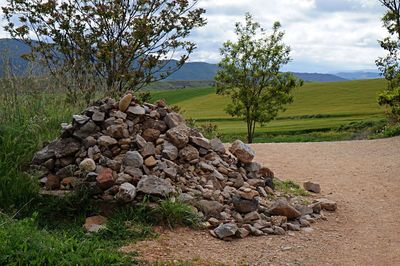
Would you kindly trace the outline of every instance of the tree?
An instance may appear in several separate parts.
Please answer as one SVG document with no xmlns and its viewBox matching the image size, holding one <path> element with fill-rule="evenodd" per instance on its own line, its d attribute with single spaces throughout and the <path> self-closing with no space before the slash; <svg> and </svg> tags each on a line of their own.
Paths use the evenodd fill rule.
<svg viewBox="0 0 400 266">
<path fill-rule="evenodd" d="M 248 12 L 245 17 L 245 24 L 240 23 L 236 23 L 235 32 L 237 36 L 237 42 L 228 41 L 224 43 L 220 51 L 222 58 L 219 64 L 220 68 L 216 76 L 217 88 L 217 93 L 230 96 L 233 102 L 227 106 L 226 110 L 228 114 L 242 118 L 246 121 L 247 127 L 247 139 L 250 144 L 253 141 L 256 123 L 265 124 L 276 118 L 279 112 L 285 110 L 284 105 L 292 102 L 293 98 L 290 93 L 294 88 L 302 85 L 302 81 L 295 78 L 293 74 L 280 72 L 281 67 L 287 64 L 290 60 L 290 48 L 283 43 L 284 32 L 280 30 L 281 26 L 279 22 L 274 22 L 272 35 L 268 35 L 266 31 L 261 27 L 259 23 L 255 22 Z"/>
<path fill-rule="evenodd" d="M 206 22 L 202 16 L 206 10 L 194 7 L 199 0 L 67 0 L 63 1 L 51 0 L 7 0 L 8 5 L 2 8 L 7 24 L 5 28 L 14 38 L 21 39 L 32 48 L 33 58 L 44 60 L 52 75 L 60 70 L 75 77 L 95 77 L 103 80 L 107 89 L 120 92 L 127 90 L 137 91 L 145 85 L 152 82 L 164 79 L 179 69 L 187 60 L 196 47 L 195 43 L 186 40 L 194 28 L 204 26 Z M 180 60 L 171 60 L 176 56 L 180 56 Z"/>
<path fill-rule="evenodd" d="M 385 27 L 390 35 L 384 39 L 379 41 L 381 47 L 389 53 L 384 57 L 379 58 L 375 61 L 382 74 L 388 82 L 387 88 L 380 94 L 378 100 L 379 104 L 388 107 L 388 114 L 392 122 L 400 122 L 400 67 L 399 63 L 400 33 L 400 0 L 379 0 L 383 6 L 387 9 L 382 19 L 384 27 Z"/>
</svg>

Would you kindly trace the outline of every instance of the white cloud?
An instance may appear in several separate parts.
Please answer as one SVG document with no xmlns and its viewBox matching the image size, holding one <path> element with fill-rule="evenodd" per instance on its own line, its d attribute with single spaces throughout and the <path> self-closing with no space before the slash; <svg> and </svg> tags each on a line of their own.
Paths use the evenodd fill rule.
<svg viewBox="0 0 400 266">
<path fill-rule="evenodd" d="M 383 55 L 384 51 L 379 47 L 377 40 L 387 35 L 380 20 L 384 10 L 376 0 L 253 0 L 249 1 L 237 0 L 200 0 L 199 6 L 207 10 L 208 25 L 201 29 L 196 30 L 190 38 L 196 42 L 198 47 L 190 60 L 195 61 L 217 62 L 219 58 L 219 49 L 224 41 L 235 38 L 233 30 L 235 22 L 243 21 L 245 12 L 253 14 L 254 18 L 261 23 L 264 28 L 270 28 L 273 22 L 277 20 L 281 22 L 286 33 L 286 42 L 291 46 L 293 60 L 287 68 L 296 71 L 304 71 L 327 72 L 338 70 L 365 69 L 375 68 L 374 60 L 379 56 Z M 1 28 L 0 37 L 9 37 Z M 0 0 L 0 6 L 5 4 L 6 0 Z"/>
</svg>

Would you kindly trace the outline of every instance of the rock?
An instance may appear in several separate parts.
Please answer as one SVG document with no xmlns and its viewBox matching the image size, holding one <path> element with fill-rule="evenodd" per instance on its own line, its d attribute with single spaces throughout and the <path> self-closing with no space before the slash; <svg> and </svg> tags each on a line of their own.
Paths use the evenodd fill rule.
<svg viewBox="0 0 400 266">
<path fill-rule="evenodd" d="M 246 199 L 241 198 L 237 196 L 234 196 L 232 199 L 232 204 L 233 202 L 234 209 L 241 213 L 247 213 L 252 212 L 257 210 L 259 206 L 259 203 L 257 199 L 248 200 Z"/>
<path fill-rule="evenodd" d="M 92 136 L 88 136 L 90 137 L 85 138 L 82 143 L 84 143 L 82 144 L 86 147 L 84 148 L 89 148 L 95 146 L 97 144 L 97 140 Z"/>
<path fill-rule="evenodd" d="M 146 112 L 144 108 L 138 105 L 134 106 L 129 107 L 127 111 L 125 112 L 129 115 L 130 114 L 135 116 L 144 115 Z"/>
<path fill-rule="evenodd" d="M 127 130 L 125 125 L 121 124 L 117 124 L 119 125 L 112 125 L 107 128 L 107 134 L 114 138 L 118 139 L 125 138 L 129 136 L 129 134 L 128 130 Z"/>
<path fill-rule="evenodd" d="M 95 122 L 103 122 L 105 119 L 105 114 L 106 113 L 97 111 L 95 112 L 94 112 L 92 116 L 92 120 Z"/>
<path fill-rule="evenodd" d="M 54 156 L 55 158 L 55 150 L 57 142 L 57 140 L 52 142 L 34 155 L 32 162 L 33 165 L 40 165 L 47 161 L 48 160 L 53 158 Z"/>
<path fill-rule="evenodd" d="M 259 193 L 256 191 L 249 188 L 245 188 L 243 191 L 239 191 L 239 196 L 244 199 L 248 200 L 252 200 L 253 199 L 257 196 L 259 196 Z"/>
<path fill-rule="evenodd" d="M 96 164 L 94 160 L 89 158 L 87 158 L 83 160 L 79 165 L 80 170 L 84 171 L 85 172 L 92 172 L 96 170 Z"/>
<path fill-rule="evenodd" d="M 236 235 L 237 237 L 242 239 L 248 236 L 250 233 L 247 229 L 243 228 L 240 228 L 236 231 Z"/>
<path fill-rule="evenodd" d="M 168 167 L 170 168 L 167 168 L 163 170 L 167 177 L 171 178 L 175 178 L 177 176 L 177 172 L 176 168 L 172 167 Z"/>
<path fill-rule="evenodd" d="M 247 213 L 244 217 L 244 222 L 246 223 L 250 223 L 252 221 L 259 220 L 260 218 L 260 216 L 257 211 L 252 211 L 254 212 Z"/>
<path fill-rule="evenodd" d="M 60 169 L 56 172 L 56 176 L 58 176 L 60 178 L 64 178 L 68 177 L 73 176 L 76 169 L 76 166 L 74 165 L 69 165 Z"/>
<path fill-rule="evenodd" d="M 236 233 L 238 229 L 237 225 L 233 223 L 229 223 L 227 224 L 220 224 L 214 231 L 218 238 L 223 239 L 227 237 L 234 236 Z"/>
<path fill-rule="evenodd" d="M 129 202 L 133 201 L 136 195 L 136 187 L 129 183 L 123 183 L 119 188 L 119 190 L 115 197 L 117 200 L 125 203 L 129 203 Z"/>
<path fill-rule="evenodd" d="M 216 152 L 223 154 L 226 152 L 225 146 L 223 144 L 220 139 L 216 138 L 210 141 L 211 148 Z"/>
<path fill-rule="evenodd" d="M 142 149 L 142 152 L 141 153 L 144 158 L 154 155 L 155 155 L 156 152 L 155 147 L 153 143 L 146 143 Z"/>
<path fill-rule="evenodd" d="M 246 170 L 250 172 L 259 172 L 261 168 L 261 165 L 257 162 L 252 162 L 246 165 Z"/>
<path fill-rule="evenodd" d="M 184 118 L 180 115 L 180 114 L 173 112 L 166 115 L 164 121 L 170 129 L 171 129 L 180 125 L 184 124 L 185 122 Z"/>
<path fill-rule="evenodd" d="M 251 163 L 255 156 L 255 152 L 249 146 L 245 144 L 241 141 L 240 140 L 236 140 L 231 146 L 229 150 L 234 156 L 238 158 L 238 160 L 242 162 L 243 163 Z"/>
<path fill-rule="evenodd" d="M 137 134 L 134 140 L 135 145 L 136 144 L 139 149 L 145 148 L 143 147 L 146 145 L 146 141 L 142 136 L 138 135 Z"/>
<path fill-rule="evenodd" d="M 163 146 L 162 154 L 163 156 L 164 157 L 170 160 L 176 160 L 178 156 L 178 148 L 171 143 L 167 142 L 165 142 Z"/>
<path fill-rule="evenodd" d="M 199 137 L 190 137 L 190 141 L 196 145 L 197 146 L 203 148 L 207 150 L 209 150 L 211 149 L 211 145 L 209 140 L 205 138 Z"/>
<path fill-rule="evenodd" d="M 287 223 L 287 226 L 288 230 L 293 231 L 300 231 L 301 227 L 300 229 L 300 225 L 297 224 Z"/>
<path fill-rule="evenodd" d="M 200 162 L 199 165 L 200 169 L 204 171 L 210 172 L 214 172 L 215 170 L 216 169 L 212 166 L 204 162 Z"/>
<path fill-rule="evenodd" d="M 180 158 L 186 161 L 190 161 L 195 160 L 199 158 L 199 151 L 195 148 L 192 146 L 189 145 L 180 150 L 179 155 Z"/>
<path fill-rule="evenodd" d="M 91 120 L 85 124 L 79 128 L 80 129 L 74 131 L 73 136 L 74 136 L 80 139 L 84 139 L 97 131 L 97 127 L 95 123 Z"/>
<path fill-rule="evenodd" d="M 103 147 L 107 147 L 112 146 L 118 144 L 118 141 L 115 139 L 109 136 L 101 136 L 98 140 L 98 144 Z"/>
<path fill-rule="evenodd" d="M 308 206 L 300 205 L 301 204 L 296 204 L 294 207 L 300 212 L 302 216 L 309 214 L 312 214 L 314 212 L 312 207 Z"/>
<path fill-rule="evenodd" d="M 133 95 L 130 93 L 126 94 L 119 102 L 119 106 L 118 104 L 119 109 L 121 112 L 125 112 L 128 108 L 133 98 Z"/>
<path fill-rule="evenodd" d="M 60 188 L 60 178 L 58 176 L 52 175 L 48 175 L 45 184 L 45 186 L 47 190 L 55 190 Z"/>
<path fill-rule="evenodd" d="M 156 159 L 152 156 L 148 157 L 144 162 L 144 163 L 146 166 L 151 168 L 157 165 L 157 160 L 154 160 Z"/>
<path fill-rule="evenodd" d="M 80 146 L 81 146 L 80 142 L 73 138 L 65 138 L 67 139 L 62 139 L 56 142 L 58 143 L 55 144 L 54 153 L 54 154 L 56 158 L 60 158 L 69 156 L 74 155 L 80 150 Z"/>
<path fill-rule="evenodd" d="M 189 141 L 190 129 L 185 125 L 180 125 L 166 131 L 166 134 L 170 142 L 178 148 L 180 149 L 185 147 L 188 143 Z"/>
<path fill-rule="evenodd" d="M 155 176 L 144 176 L 139 182 L 137 186 L 137 191 L 140 192 L 147 194 L 161 196 L 166 197 L 176 192 L 174 188 L 170 183 L 163 179 L 159 178 Z"/>
<path fill-rule="evenodd" d="M 224 208 L 224 206 L 220 203 L 216 201 L 204 200 L 200 200 L 194 204 L 196 205 L 195 206 L 208 217 L 212 216 L 215 217 L 217 216 L 218 217 Z"/>
<path fill-rule="evenodd" d="M 332 212 L 336 211 L 337 207 L 337 203 L 334 201 L 326 199 L 317 199 L 318 203 L 320 203 L 322 209 L 328 211 L 332 211 Z"/>
<path fill-rule="evenodd" d="M 285 223 L 287 222 L 287 217 L 283 216 L 272 216 L 271 219 L 271 224 L 275 226 L 280 226 Z"/>
<path fill-rule="evenodd" d="M 274 230 L 274 234 L 277 235 L 285 235 L 286 233 L 286 231 L 282 228 L 278 226 L 276 226 L 272 229 Z"/>
<path fill-rule="evenodd" d="M 284 199 L 280 199 L 276 201 L 275 201 L 272 206 L 269 210 L 268 212 L 272 215 L 284 216 L 288 218 L 289 220 L 294 219 L 295 219 L 301 216 L 301 213 L 292 206 Z"/>
<path fill-rule="evenodd" d="M 96 178 L 96 182 L 98 187 L 103 190 L 106 190 L 113 186 L 115 183 L 112 170 L 108 168 L 103 168 L 105 169 L 102 169 Z"/>
<path fill-rule="evenodd" d="M 90 120 L 90 118 L 84 115 L 73 115 L 73 122 L 74 122 L 80 125 L 84 125 L 86 123 Z"/>
<path fill-rule="evenodd" d="M 162 133 L 165 133 L 168 129 L 168 127 L 164 121 L 160 120 L 148 119 L 143 124 L 143 128 L 145 129 L 149 129 L 149 128 L 158 130 L 159 131 Z"/>
<path fill-rule="evenodd" d="M 150 142 L 154 142 L 158 139 L 160 135 L 160 131 L 156 129 L 151 128 L 147 128 L 143 133 L 142 136 L 146 141 Z"/>
<path fill-rule="evenodd" d="M 274 174 L 269 168 L 263 167 L 257 172 L 261 175 L 267 179 L 271 179 L 271 181 L 274 177 Z M 273 188 L 272 186 L 269 187 Z"/>
<path fill-rule="evenodd" d="M 83 226 L 86 232 L 92 233 L 96 233 L 100 231 L 101 229 L 105 229 L 106 228 L 105 225 L 107 222 L 107 218 L 103 216 L 94 216 L 86 218 L 85 223 Z"/>
<path fill-rule="evenodd" d="M 303 186 L 305 190 L 316 193 L 320 193 L 321 191 L 320 185 L 319 184 L 308 181 L 308 182 L 303 183 Z"/>
<path fill-rule="evenodd" d="M 143 165 L 143 158 L 139 152 L 135 151 L 128 151 L 125 155 L 125 156 L 123 160 L 123 164 L 126 168 L 128 166 L 136 168 L 141 168 Z"/>
</svg>

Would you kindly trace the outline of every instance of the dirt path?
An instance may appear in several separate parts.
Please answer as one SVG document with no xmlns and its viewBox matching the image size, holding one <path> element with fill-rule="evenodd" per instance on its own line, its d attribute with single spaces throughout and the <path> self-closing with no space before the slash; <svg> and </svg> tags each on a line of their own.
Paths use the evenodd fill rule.
<svg viewBox="0 0 400 266">
<path fill-rule="evenodd" d="M 253 237 L 238 241 L 225 242 L 214 239 L 205 232 L 197 232 L 186 229 L 180 229 L 174 232 L 166 232 L 157 240 L 147 241 L 125 248 L 129 250 L 139 250 L 144 259 L 152 261 L 179 260 L 194 260 L 203 265 L 225 264 L 230 265 L 246 264 L 253 265 L 400 265 L 400 137 L 385 140 L 318 143 L 269 144 L 258 144 L 253 146 L 257 154 L 256 160 L 272 169 L 279 178 L 300 181 L 312 180 L 322 185 L 322 195 L 337 201 L 339 208 L 337 213 L 328 215 L 328 221 L 321 221 L 316 224 L 312 233 L 298 233 L 294 236 L 277 236 Z"/>
</svg>

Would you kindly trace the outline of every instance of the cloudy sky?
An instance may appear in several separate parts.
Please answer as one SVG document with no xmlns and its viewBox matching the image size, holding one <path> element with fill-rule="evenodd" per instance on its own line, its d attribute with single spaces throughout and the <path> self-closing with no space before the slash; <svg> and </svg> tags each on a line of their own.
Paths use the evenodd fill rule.
<svg viewBox="0 0 400 266">
<path fill-rule="evenodd" d="M 233 32 L 235 21 L 242 21 L 246 12 L 250 12 L 254 17 L 265 28 L 270 28 L 274 21 L 280 21 L 286 33 L 285 41 L 292 47 L 292 61 L 286 69 L 301 72 L 317 72 L 324 73 L 342 71 L 375 69 L 374 59 L 384 54 L 376 41 L 387 35 L 380 20 L 384 10 L 377 0 L 234 0 L 200 0 L 199 5 L 207 10 L 208 26 L 195 31 L 191 38 L 198 44 L 198 48 L 191 58 L 192 61 L 201 61 L 215 63 L 219 61 L 219 49 L 224 41 L 229 39 L 234 40 L 235 36 Z M 0 37 L 7 37 L 4 31 L 0 30 Z M 5 3 L 5 0 L 0 0 L 0 6 Z"/>
</svg>

